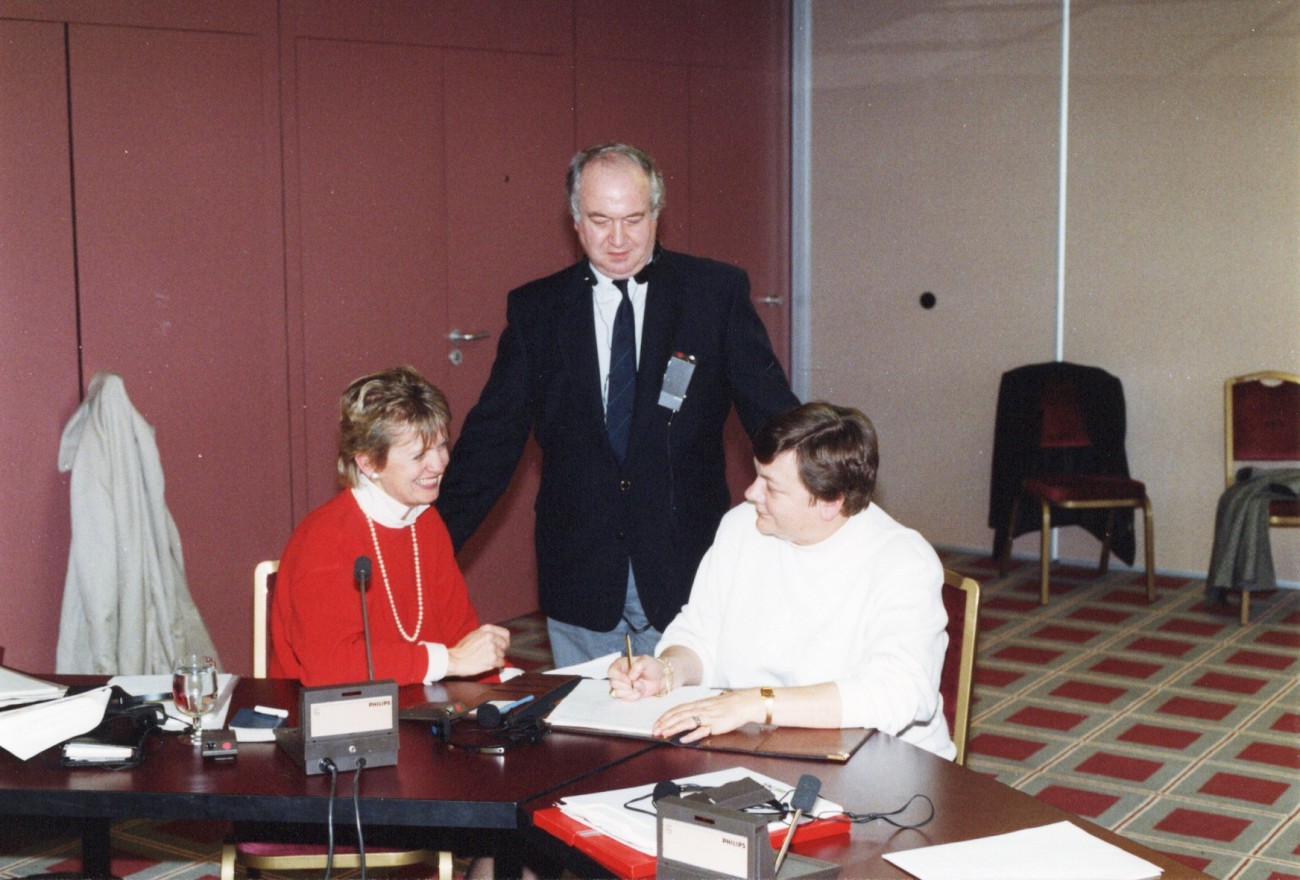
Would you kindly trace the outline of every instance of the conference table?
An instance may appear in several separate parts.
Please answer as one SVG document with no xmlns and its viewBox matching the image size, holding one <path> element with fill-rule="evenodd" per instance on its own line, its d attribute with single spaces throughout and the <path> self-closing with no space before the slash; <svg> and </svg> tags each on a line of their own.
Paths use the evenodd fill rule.
<svg viewBox="0 0 1300 880">
<path fill-rule="evenodd" d="M 93 877 L 109 877 L 109 830 L 113 819 L 140 818 L 310 823 L 326 824 L 330 811 L 330 776 L 306 774 L 303 765 L 273 743 L 240 743 L 234 760 L 205 759 L 187 736 L 167 735 L 151 739 L 146 759 L 140 766 L 122 771 L 93 768 L 66 769 L 58 765 L 58 748 L 52 748 L 24 762 L 0 749 L 0 815 L 43 815 L 80 818 L 83 822 L 83 873 Z M 365 769 L 361 778 L 359 809 L 362 826 L 410 826 L 457 829 L 517 829 L 523 802 L 655 747 L 653 743 L 623 739 L 551 734 L 536 746 L 525 746 L 500 756 L 466 753 L 437 742 L 428 723 L 399 721 L 398 765 Z M 429 687 L 407 686 L 398 692 L 401 707 L 430 700 L 459 700 L 473 705 L 503 693 L 514 695 L 542 677 L 533 676 L 503 685 L 450 681 Z M 240 678 L 235 685 L 227 718 L 243 707 L 270 706 L 289 710 L 288 725 L 297 725 L 299 685 L 295 680 Z M 341 772 L 332 814 L 336 826 L 346 827 L 355 821 L 349 788 L 354 771 Z M 104 677 L 42 676 L 46 680 L 68 685 L 103 684 Z"/>
<path fill-rule="evenodd" d="M 882 812 L 897 808 L 916 792 L 927 795 L 935 805 L 935 818 L 921 830 L 899 830 L 881 822 L 853 826 L 851 835 L 796 845 L 799 853 L 843 865 L 842 877 L 909 877 L 880 858 L 882 853 L 1028 828 L 1067 819 L 1101 838 L 1160 866 L 1169 880 L 1198 880 L 1206 875 L 1036 799 L 882 733 L 871 736 L 848 763 L 807 761 L 677 747 L 645 740 L 552 730 L 541 742 L 494 755 L 465 752 L 437 740 L 426 722 L 400 721 L 398 765 L 365 769 L 357 805 L 362 825 L 515 831 L 545 860 L 559 860 L 580 876 L 610 876 L 610 871 L 530 824 L 534 813 L 566 795 L 622 788 L 739 766 L 785 781 L 810 772 L 822 780 L 823 794 L 854 812 Z M 60 768 L 54 748 L 23 762 L 0 749 L 0 814 L 76 817 L 83 821 L 83 870 L 88 877 L 109 877 L 109 830 L 114 819 L 146 818 L 325 824 L 330 813 L 330 777 L 306 774 L 300 762 L 272 743 L 240 743 L 237 757 L 227 761 L 206 760 L 185 736 L 167 736 L 152 745 L 144 764 L 127 771 Z M 547 688 L 546 676 L 530 675 L 501 686 L 461 681 L 401 688 L 399 700 L 403 707 L 428 700 L 459 700 L 470 705 Z M 299 684 L 291 680 L 239 679 L 228 711 L 259 705 L 287 708 L 289 725 L 297 724 Z M 345 826 L 354 822 L 350 792 L 333 803 L 334 823 Z M 102 684 L 103 678 L 60 676 L 46 678 L 65 684 Z"/>
<path fill-rule="evenodd" d="M 878 732 L 870 737 L 847 763 L 815 762 L 664 746 L 631 757 L 595 775 L 539 797 L 524 806 L 530 816 L 564 797 L 648 785 L 737 766 L 794 785 L 802 774 L 812 774 L 821 781 L 821 795 L 857 814 L 891 812 L 903 806 L 916 794 L 925 794 L 934 803 L 934 818 L 919 829 L 900 829 L 880 820 L 850 826 L 850 834 L 793 844 L 792 851 L 841 866 L 841 878 L 906 878 L 913 877 L 881 858 L 886 853 L 966 840 L 1068 821 L 1108 842 L 1161 867 L 1163 880 L 1212 880 L 1206 874 L 1008 786 L 887 735 Z M 535 827 L 526 827 L 529 844 L 563 862 L 570 872 L 580 877 L 609 877 L 616 869 L 599 863 Z M 919 801 L 895 819 L 905 824 L 924 819 L 929 810 Z"/>
</svg>

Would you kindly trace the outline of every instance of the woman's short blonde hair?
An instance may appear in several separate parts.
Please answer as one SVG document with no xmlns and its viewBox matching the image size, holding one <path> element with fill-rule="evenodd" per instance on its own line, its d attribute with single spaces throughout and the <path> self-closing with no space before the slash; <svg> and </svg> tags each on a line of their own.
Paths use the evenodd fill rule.
<svg viewBox="0 0 1300 880">
<path fill-rule="evenodd" d="M 444 394 L 410 366 L 401 366 L 355 379 L 341 396 L 338 469 L 339 481 L 345 487 L 356 487 L 359 482 L 359 469 L 355 460 L 357 455 L 364 454 L 381 470 L 386 464 L 389 450 L 406 430 L 414 431 L 428 447 L 433 445 L 439 437 L 448 435 L 451 427 L 450 407 Z"/>
</svg>

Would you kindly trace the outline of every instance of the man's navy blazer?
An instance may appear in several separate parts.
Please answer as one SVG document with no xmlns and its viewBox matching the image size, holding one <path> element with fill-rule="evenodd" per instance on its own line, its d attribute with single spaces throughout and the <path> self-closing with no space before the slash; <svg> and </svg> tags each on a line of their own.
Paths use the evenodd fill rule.
<svg viewBox="0 0 1300 880">
<path fill-rule="evenodd" d="M 542 452 L 541 482 L 535 504 L 539 602 L 546 616 L 599 632 L 616 627 L 624 605 L 629 557 L 647 617 L 656 628 L 664 629 L 688 598 L 695 571 L 731 501 L 725 478 L 723 428 L 732 404 L 751 437 L 768 418 L 798 404 L 752 303 L 747 275 L 740 269 L 715 261 L 660 249 L 652 263 L 643 321 L 631 437 L 625 461 L 619 464 L 606 437 L 592 295 L 593 276 L 586 260 L 509 293 L 507 319 L 491 374 L 456 443 L 437 504 L 458 551 L 490 511 L 510 481 L 531 430 Z M 665 369 L 674 353 L 695 359 L 686 399 L 677 414 L 658 404 Z"/>
</svg>

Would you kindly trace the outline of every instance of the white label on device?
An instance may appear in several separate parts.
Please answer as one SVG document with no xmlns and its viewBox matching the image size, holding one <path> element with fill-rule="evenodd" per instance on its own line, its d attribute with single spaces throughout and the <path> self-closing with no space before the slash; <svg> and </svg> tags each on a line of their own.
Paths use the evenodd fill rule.
<svg viewBox="0 0 1300 880">
<path fill-rule="evenodd" d="M 749 876 L 748 838 L 705 826 L 679 820 L 664 818 L 662 822 L 662 849 L 660 857 L 730 877 L 745 878 Z"/>
<path fill-rule="evenodd" d="M 310 708 L 311 724 L 307 735 L 313 738 L 390 730 L 392 726 L 392 698 L 388 696 L 377 696 L 369 698 L 323 702 L 312 704 Z"/>
</svg>

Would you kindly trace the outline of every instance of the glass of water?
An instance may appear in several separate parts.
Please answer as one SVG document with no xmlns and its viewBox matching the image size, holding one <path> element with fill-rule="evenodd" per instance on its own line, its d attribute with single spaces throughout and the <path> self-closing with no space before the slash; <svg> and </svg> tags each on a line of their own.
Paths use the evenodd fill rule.
<svg viewBox="0 0 1300 880">
<path fill-rule="evenodd" d="M 193 719 L 191 741 L 195 745 L 201 744 L 202 715 L 213 708 L 218 692 L 216 660 L 208 656 L 191 654 L 179 657 L 173 669 L 172 692 L 176 708 Z"/>
</svg>

